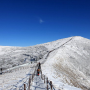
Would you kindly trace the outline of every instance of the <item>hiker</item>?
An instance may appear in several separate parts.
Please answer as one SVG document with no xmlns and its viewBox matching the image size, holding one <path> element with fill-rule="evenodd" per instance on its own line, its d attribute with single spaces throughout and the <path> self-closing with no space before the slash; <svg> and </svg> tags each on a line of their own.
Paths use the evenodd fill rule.
<svg viewBox="0 0 90 90">
<path fill-rule="evenodd" d="M 39 69 L 41 69 L 41 63 L 39 61 L 38 68 Z"/>
<path fill-rule="evenodd" d="M 39 61 L 38 66 L 37 73 L 38 77 L 41 70 L 41 63 Z"/>
<path fill-rule="evenodd" d="M 39 76 L 39 73 L 40 69 L 37 69 L 37 76 Z"/>
</svg>

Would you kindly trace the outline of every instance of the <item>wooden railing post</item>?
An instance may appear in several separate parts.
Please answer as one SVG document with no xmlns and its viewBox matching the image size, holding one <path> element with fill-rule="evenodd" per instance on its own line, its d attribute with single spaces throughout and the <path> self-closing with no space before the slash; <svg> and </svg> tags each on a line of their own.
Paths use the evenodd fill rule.
<svg viewBox="0 0 90 90">
<path fill-rule="evenodd" d="M 33 80 L 33 73 L 32 75 L 32 82 Z"/>
<path fill-rule="evenodd" d="M 45 82 L 45 74 L 44 76 L 44 84 Z"/>
<path fill-rule="evenodd" d="M 29 85 L 28 90 L 30 90 L 30 86 L 31 80 L 29 77 Z"/>
<path fill-rule="evenodd" d="M 0 74 L 2 74 L 2 67 L 1 69 L 1 73 Z"/>
<path fill-rule="evenodd" d="M 52 90 L 52 81 L 50 81 L 50 85 L 51 89 Z"/>
<path fill-rule="evenodd" d="M 26 90 L 26 85 L 24 83 L 24 90 Z"/>
<path fill-rule="evenodd" d="M 47 90 L 48 90 L 48 77 L 47 79 Z"/>
</svg>

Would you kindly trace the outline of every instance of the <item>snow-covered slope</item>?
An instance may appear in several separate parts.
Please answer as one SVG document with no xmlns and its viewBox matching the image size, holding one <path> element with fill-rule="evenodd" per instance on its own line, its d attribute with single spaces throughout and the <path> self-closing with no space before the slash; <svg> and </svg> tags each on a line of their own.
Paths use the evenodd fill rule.
<svg viewBox="0 0 90 90">
<path fill-rule="evenodd" d="M 36 46 L 26 47 L 16 47 L 4 46 L 0 46 L 0 69 L 2 67 L 4 69 L 10 68 L 16 66 L 27 63 L 31 62 L 29 61 L 31 60 L 38 60 L 44 57 L 42 56 L 46 54 L 48 49 L 46 47 L 39 45 L 40 46 L 36 45 Z"/>
<path fill-rule="evenodd" d="M 61 46 L 57 49 L 55 50 L 54 46 L 53 45 L 54 50 L 51 51 L 53 52 L 50 52 L 46 62 L 43 65 L 42 69 L 43 73 L 49 77 L 49 79 L 51 79 L 56 86 L 56 87 L 60 87 L 65 88 L 65 83 L 76 87 L 82 88 L 84 90 L 89 90 L 90 88 L 90 40 L 86 39 L 82 37 L 76 36 L 78 37 L 71 37 L 73 38 L 66 43 Z M 71 38 L 67 38 L 66 40 L 65 38 L 65 42 L 66 41 Z M 73 89 L 68 89 L 71 90 L 75 90 Z M 61 43 L 59 41 L 59 43 L 57 45 Z M 64 39 L 62 40 L 64 41 Z M 55 43 L 56 43 L 55 41 L 54 45 Z M 66 88 L 65 90 L 67 90 Z"/>
<path fill-rule="evenodd" d="M 42 44 L 40 45 L 46 46 L 44 47 L 48 48 L 49 52 L 50 51 L 54 49 L 59 49 L 57 48 L 68 42 L 71 40 L 72 40 L 73 37 L 70 37 L 68 38 L 61 39 L 54 41 Z"/>
<path fill-rule="evenodd" d="M 0 90 L 24 90 L 23 84 L 25 83 L 27 85 L 29 81 L 30 76 L 31 78 L 31 73 L 32 75 L 35 69 L 34 65 L 35 66 L 37 65 L 35 64 L 26 64 L 22 65 L 18 66 L 20 67 L 16 67 L 11 70 L 8 70 L 10 71 L 1 75 L 0 76 Z"/>
<path fill-rule="evenodd" d="M 75 37 L 71 37 L 58 40 L 51 42 L 46 43 L 34 46 L 28 47 L 12 47 L 6 46 L 8 47 L 2 46 L 0 46 L 0 68 L 2 67 L 7 69 L 8 68 L 14 67 L 22 64 L 29 63 L 31 59 L 32 60 L 36 60 L 42 62 L 42 70 L 43 74 L 44 74 L 52 81 L 56 88 L 59 88 L 63 90 L 80 90 L 82 89 L 78 89 L 81 88 L 84 90 L 90 90 L 90 56 L 90 40 L 79 36 L 73 36 Z M 78 88 L 76 88 L 77 86 Z"/>
</svg>

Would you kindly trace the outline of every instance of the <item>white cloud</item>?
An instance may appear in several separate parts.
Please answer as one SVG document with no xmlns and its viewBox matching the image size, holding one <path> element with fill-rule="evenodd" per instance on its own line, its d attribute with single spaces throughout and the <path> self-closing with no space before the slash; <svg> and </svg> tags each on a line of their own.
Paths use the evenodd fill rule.
<svg viewBox="0 0 90 90">
<path fill-rule="evenodd" d="M 41 19 L 38 21 L 41 23 L 45 22 Z"/>
</svg>

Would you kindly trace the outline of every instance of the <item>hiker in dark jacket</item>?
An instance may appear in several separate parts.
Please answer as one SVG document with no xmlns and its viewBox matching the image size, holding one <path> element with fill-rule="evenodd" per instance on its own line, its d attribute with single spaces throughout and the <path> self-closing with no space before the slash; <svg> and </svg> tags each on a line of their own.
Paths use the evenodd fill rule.
<svg viewBox="0 0 90 90">
<path fill-rule="evenodd" d="M 39 61 L 38 68 L 39 69 L 41 69 L 41 63 Z"/>
</svg>

